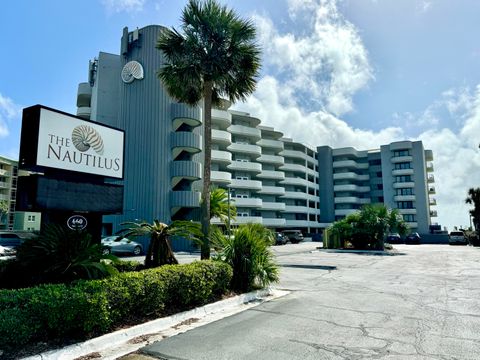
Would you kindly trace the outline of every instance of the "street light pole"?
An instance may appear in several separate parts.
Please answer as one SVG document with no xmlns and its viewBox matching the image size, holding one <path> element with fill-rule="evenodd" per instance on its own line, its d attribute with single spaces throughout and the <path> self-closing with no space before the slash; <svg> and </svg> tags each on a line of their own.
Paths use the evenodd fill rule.
<svg viewBox="0 0 480 360">
<path fill-rule="evenodd" d="M 230 187 L 227 187 L 228 197 L 227 196 L 228 208 L 228 217 L 227 228 L 227 232 L 230 239 L 231 232 L 230 229 L 230 221 L 231 217 L 230 210 L 230 196 L 231 198 L 230 191 Z"/>
</svg>

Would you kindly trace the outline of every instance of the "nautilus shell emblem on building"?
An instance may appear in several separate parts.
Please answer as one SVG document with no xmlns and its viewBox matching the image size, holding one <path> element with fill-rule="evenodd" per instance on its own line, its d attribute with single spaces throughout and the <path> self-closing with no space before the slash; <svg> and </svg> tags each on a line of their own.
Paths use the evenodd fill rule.
<svg viewBox="0 0 480 360">
<path fill-rule="evenodd" d="M 87 125 L 81 125 L 74 128 L 72 132 L 72 141 L 76 149 L 82 152 L 86 152 L 89 148 L 93 148 L 96 153 L 103 156 L 104 150 L 104 146 L 103 141 L 100 135 L 96 130 L 91 127 Z"/>
<path fill-rule="evenodd" d="M 130 61 L 125 64 L 122 70 L 121 75 L 122 81 L 125 83 L 132 83 L 135 79 L 139 80 L 144 78 L 144 71 L 142 66 L 139 62 L 135 61 Z"/>
</svg>

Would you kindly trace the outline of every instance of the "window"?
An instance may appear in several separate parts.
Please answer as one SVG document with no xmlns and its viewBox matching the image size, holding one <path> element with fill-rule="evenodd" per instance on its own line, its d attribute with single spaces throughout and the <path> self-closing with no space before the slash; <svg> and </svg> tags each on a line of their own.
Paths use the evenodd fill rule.
<svg viewBox="0 0 480 360">
<path fill-rule="evenodd" d="M 402 188 L 400 189 L 396 189 L 396 195 L 414 195 L 413 188 Z"/>
<path fill-rule="evenodd" d="M 395 165 L 395 169 L 409 169 L 413 168 L 411 166 L 411 162 L 399 162 L 401 163 L 396 163 Z"/>
<path fill-rule="evenodd" d="M 376 172 L 376 177 L 382 177 L 382 172 L 380 171 L 381 172 Z"/>
<path fill-rule="evenodd" d="M 383 184 L 377 184 L 377 190 L 383 190 Z"/>
<path fill-rule="evenodd" d="M 395 181 L 399 183 L 409 182 L 413 182 L 412 181 L 411 175 L 403 175 L 401 176 L 397 176 L 395 177 Z"/>
<path fill-rule="evenodd" d="M 403 220 L 406 222 L 416 222 L 416 216 L 412 214 L 404 214 L 403 216 Z"/>
<path fill-rule="evenodd" d="M 250 179 L 246 176 L 236 176 L 236 178 L 235 176 L 236 180 L 248 180 Z"/>
<path fill-rule="evenodd" d="M 401 201 L 397 202 L 397 208 L 400 209 L 413 209 L 413 201 Z"/>
<path fill-rule="evenodd" d="M 375 159 L 373 160 L 369 160 L 369 164 L 370 166 L 377 165 L 381 165 L 381 159 Z"/>
<path fill-rule="evenodd" d="M 238 212 L 237 215 L 237 217 L 248 217 L 249 215 L 249 213 L 247 212 Z"/>
<path fill-rule="evenodd" d="M 398 151 L 394 151 L 394 155 L 393 155 L 394 157 L 407 156 L 411 155 L 409 150 L 396 150 Z"/>
<path fill-rule="evenodd" d="M 35 220 L 35 215 L 28 215 L 28 221 L 30 222 L 34 222 Z"/>
</svg>

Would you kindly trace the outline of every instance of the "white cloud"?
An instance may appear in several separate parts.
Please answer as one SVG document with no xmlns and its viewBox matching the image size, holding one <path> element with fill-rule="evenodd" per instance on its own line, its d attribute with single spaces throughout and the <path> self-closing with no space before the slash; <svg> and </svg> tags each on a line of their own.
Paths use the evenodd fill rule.
<svg viewBox="0 0 480 360">
<path fill-rule="evenodd" d="M 0 92 L 0 138 L 6 137 L 10 134 L 9 127 L 9 123 L 15 118 L 20 115 L 21 109 L 20 111 L 20 106 L 16 105 L 10 98 L 3 96 Z"/>
<path fill-rule="evenodd" d="M 146 0 L 101 0 L 102 3 L 106 9 L 108 13 L 131 12 L 137 12 L 142 10 Z"/>
<path fill-rule="evenodd" d="M 418 2 L 416 6 L 416 10 L 417 14 L 422 14 L 427 12 L 432 8 L 433 2 L 434 1 L 428 0 L 422 0 Z"/>
<path fill-rule="evenodd" d="M 354 109 L 352 98 L 354 94 L 365 87 L 369 81 L 373 79 L 373 71 L 369 63 L 368 54 L 354 25 L 347 21 L 339 11 L 334 0 L 288 0 L 289 14 L 294 24 L 288 29 L 295 29 L 297 24 L 301 24 L 303 28 L 301 33 L 294 30 L 282 34 L 268 17 L 258 15 L 254 16 L 263 50 L 263 61 L 269 73 L 273 74 L 282 85 L 290 89 L 291 93 L 296 93 L 297 101 L 306 105 L 311 108 L 320 108 L 337 115 L 343 114 Z"/>
</svg>

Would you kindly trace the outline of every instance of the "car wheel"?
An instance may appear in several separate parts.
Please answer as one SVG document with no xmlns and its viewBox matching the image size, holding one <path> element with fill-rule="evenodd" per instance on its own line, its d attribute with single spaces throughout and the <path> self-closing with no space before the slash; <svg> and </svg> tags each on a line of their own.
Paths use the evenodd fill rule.
<svg viewBox="0 0 480 360">
<path fill-rule="evenodd" d="M 141 254 L 142 250 L 140 246 L 136 246 L 133 250 L 133 254 L 137 256 Z"/>
<path fill-rule="evenodd" d="M 109 248 L 103 248 L 102 251 L 102 255 L 107 255 L 111 254 L 111 249 Z"/>
</svg>

